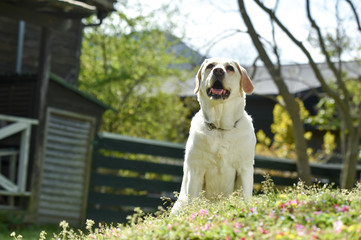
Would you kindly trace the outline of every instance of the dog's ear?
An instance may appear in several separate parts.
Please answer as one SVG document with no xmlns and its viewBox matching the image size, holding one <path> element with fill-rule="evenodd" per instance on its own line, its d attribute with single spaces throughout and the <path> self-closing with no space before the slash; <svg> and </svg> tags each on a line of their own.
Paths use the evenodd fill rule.
<svg viewBox="0 0 361 240">
<path fill-rule="evenodd" d="M 201 81 L 201 77 L 203 76 L 201 76 L 202 70 L 207 60 L 204 60 L 197 73 L 195 78 L 196 82 L 196 86 L 194 90 L 194 93 L 197 94 L 200 88 Z"/>
<path fill-rule="evenodd" d="M 247 73 L 247 71 L 236 62 L 235 63 L 241 75 L 240 83 L 241 87 L 241 91 L 243 88 L 243 91 L 247 94 L 251 94 L 253 92 L 254 88 L 254 86 L 252 82 Z"/>
</svg>

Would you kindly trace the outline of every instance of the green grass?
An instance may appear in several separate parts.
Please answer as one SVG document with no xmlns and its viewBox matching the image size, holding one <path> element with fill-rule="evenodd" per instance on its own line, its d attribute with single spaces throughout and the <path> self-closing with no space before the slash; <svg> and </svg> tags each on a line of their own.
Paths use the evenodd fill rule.
<svg viewBox="0 0 361 240">
<path fill-rule="evenodd" d="M 35 224 L 27 225 L 21 224 L 15 227 L 11 227 L 11 229 L 2 229 L 0 232 L 0 240 L 15 239 L 9 235 L 11 235 L 11 233 L 15 232 L 17 236 L 21 235 L 23 240 L 37 240 L 40 238 L 40 234 L 43 230 L 44 231 L 46 232 L 48 237 L 47 239 L 52 239 L 49 237 L 53 236 L 53 233 L 57 233 L 61 232 L 59 226 L 43 225 L 33 225 Z"/>
<path fill-rule="evenodd" d="M 115 225 L 111 226 L 95 224 L 92 220 L 87 221 L 84 233 L 78 230 L 70 229 L 66 222 L 61 223 L 61 229 L 55 239 L 306 239 L 341 239 L 354 240 L 361 239 L 361 183 L 349 191 L 331 188 L 326 186 L 316 186 L 310 187 L 304 186 L 301 182 L 296 186 L 280 191 L 275 190 L 271 179 L 263 183 L 263 193 L 256 195 L 249 202 L 245 202 L 237 193 L 227 198 L 220 197 L 217 201 L 211 202 L 203 198 L 196 199 L 176 216 L 169 216 L 169 211 L 159 211 L 156 216 L 145 215 L 139 208 L 136 214 L 129 219 L 129 223 L 125 225 Z M 51 239 L 48 234 L 46 239 Z M 24 233 L 24 239 L 27 239 Z"/>
</svg>

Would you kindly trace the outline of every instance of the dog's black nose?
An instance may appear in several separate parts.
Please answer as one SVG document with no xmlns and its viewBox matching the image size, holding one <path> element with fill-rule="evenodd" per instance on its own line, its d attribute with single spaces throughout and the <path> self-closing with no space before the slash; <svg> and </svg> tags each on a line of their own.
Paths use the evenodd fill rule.
<svg viewBox="0 0 361 240">
<path fill-rule="evenodd" d="M 213 74 L 217 76 L 217 77 L 221 77 L 224 76 L 225 73 L 223 69 L 221 68 L 216 68 L 213 70 Z"/>
</svg>

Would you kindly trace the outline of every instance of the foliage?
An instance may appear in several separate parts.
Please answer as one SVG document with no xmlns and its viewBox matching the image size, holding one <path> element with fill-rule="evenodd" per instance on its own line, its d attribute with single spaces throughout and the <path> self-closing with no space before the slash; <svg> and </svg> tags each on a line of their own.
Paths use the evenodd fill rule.
<svg viewBox="0 0 361 240">
<path fill-rule="evenodd" d="M 342 119 L 339 114 L 340 114 L 335 103 L 334 99 L 327 96 L 323 96 L 319 101 L 316 106 L 318 110 L 316 116 L 311 116 L 306 120 L 313 125 L 317 125 L 320 129 L 335 130 L 340 130 L 341 123 Z M 358 79 L 347 78 L 346 75 L 344 78 L 345 84 L 350 96 L 349 102 L 350 112 L 351 116 L 354 116 L 353 120 L 355 125 L 358 125 L 360 120 L 358 116 L 360 111 L 361 103 L 361 81 Z M 336 84 L 330 84 L 331 87 L 335 89 L 337 87 Z"/>
<path fill-rule="evenodd" d="M 335 135 L 333 134 L 329 131 L 327 131 L 324 136 L 323 139 L 323 143 L 324 141 L 323 147 L 326 155 L 327 153 L 329 156 L 333 152 L 337 145 L 336 144 Z"/>
<path fill-rule="evenodd" d="M 278 103 L 274 106 L 273 113 L 273 122 L 271 125 L 271 130 L 274 135 L 274 139 L 273 142 L 268 138 L 262 130 L 256 133 L 258 142 L 256 146 L 256 153 L 263 155 L 270 156 L 274 156 L 282 158 L 298 159 L 295 151 L 295 147 L 293 134 L 292 121 L 288 113 L 283 106 L 283 100 L 281 96 L 277 96 Z M 300 99 L 296 99 L 299 105 L 300 111 L 300 116 L 302 121 L 309 116 L 309 113 Z M 312 132 L 306 132 L 304 136 L 306 140 L 310 140 L 312 136 Z M 312 152 L 312 149 L 308 149 L 309 156 Z"/>
<path fill-rule="evenodd" d="M 24 217 L 24 213 L 18 213 L 10 211 L 1 211 L 0 214 L 0 232 L 2 232 L 7 229 L 17 230 L 17 226 L 18 227 L 22 224 L 23 224 Z"/>
<path fill-rule="evenodd" d="M 319 101 L 316 106 L 317 110 L 318 110 L 316 116 L 311 116 L 306 119 L 306 122 L 316 126 L 320 129 L 326 130 L 343 131 L 341 126 L 343 120 L 333 98 L 327 96 L 323 96 Z M 347 78 L 347 76 L 344 76 L 345 85 L 349 94 L 349 99 L 348 104 L 352 118 L 354 126 L 359 126 L 361 119 L 360 120 L 361 103 L 361 83 L 359 79 Z M 324 137 L 324 145 L 325 153 L 329 152 L 330 155 L 336 147 L 335 136 L 328 131 L 327 131 Z M 359 146 L 359 151 L 358 158 L 361 158 L 361 146 Z M 337 87 L 336 84 L 329 84 L 334 89 Z"/>
<path fill-rule="evenodd" d="M 177 67 L 189 61 L 169 50 L 180 41 L 172 36 L 167 31 L 156 24 L 155 12 L 145 16 L 141 13 L 134 17 L 129 17 L 124 13 L 119 11 L 113 13 L 100 27 L 85 29 L 81 59 L 81 65 L 79 81 L 81 89 L 95 96 L 100 100 L 116 109 L 116 111 L 109 111 L 104 115 L 102 130 L 128 135 L 172 141 L 184 141 L 185 126 L 189 126 L 187 117 L 188 111 L 176 94 L 177 90 L 174 83 L 188 77 L 185 71 L 181 72 Z M 163 89 L 166 82 L 170 87 Z"/>
<path fill-rule="evenodd" d="M 361 229 L 361 183 L 351 190 L 345 190 L 335 189 L 329 186 L 317 186 L 307 187 L 301 182 L 294 186 L 281 191 L 275 189 L 272 180 L 268 179 L 263 184 L 263 193 L 254 196 L 248 203 L 237 192 L 228 198 L 219 197 L 216 201 L 208 201 L 202 197 L 194 200 L 177 215 L 169 215 L 169 211 L 161 211 L 153 215 L 145 215 L 141 209 L 136 209 L 134 216 L 130 217 L 128 224 L 108 225 L 101 224 L 97 225 L 91 220 L 86 221 L 86 232 L 71 229 L 66 222 L 62 222 L 60 233 L 51 239 L 301 239 L 344 239 L 355 240 L 360 239 Z"/>
<path fill-rule="evenodd" d="M 103 130 L 133 136 L 146 138 L 179 142 L 184 142 L 186 138 L 187 129 L 189 125 L 187 117 L 189 114 L 189 110 L 184 107 L 183 103 L 179 100 L 178 96 L 166 94 L 161 92 L 154 96 L 135 96 L 127 101 L 127 106 L 119 108 L 118 112 L 116 113 L 109 111 L 104 114 L 103 123 Z"/>
</svg>

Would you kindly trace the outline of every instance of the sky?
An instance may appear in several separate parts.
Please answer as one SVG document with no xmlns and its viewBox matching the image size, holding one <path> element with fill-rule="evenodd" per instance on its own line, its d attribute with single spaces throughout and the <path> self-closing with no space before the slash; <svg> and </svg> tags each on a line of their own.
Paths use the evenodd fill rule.
<svg viewBox="0 0 361 240">
<path fill-rule="evenodd" d="M 162 4 L 169 4 L 170 6 L 178 9 L 179 13 L 173 16 L 173 20 L 180 26 L 173 31 L 176 36 L 182 36 L 185 43 L 202 54 L 208 57 L 229 57 L 237 60 L 244 65 L 250 65 L 257 56 L 256 52 L 248 35 L 239 31 L 245 32 L 246 28 L 240 15 L 237 0 L 180 0 L 176 1 L 166 0 L 140 1 L 143 12 L 149 12 L 162 6 Z M 319 54 L 319 50 L 311 46 L 307 40 L 311 28 L 306 18 L 305 5 L 305 0 L 280 0 L 278 8 L 277 15 L 298 39 L 302 41 L 308 47 L 318 63 L 323 61 L 323 57 Z M 347 24 L 347 28 L 348 34 L 353 36 L 357 39 L 361 39 L 353 23 L 347 23 L 353 19 L 350 8 L 342 0 L 311 0 L 312 5 L 311 10 L 314 17 L 319 24 L 325 30 L 331 31 L 337 24 L 334 17 L 336 1 L 340 2 L 340 16 Z M 282 62 L 285 64 L 300 63 L 305 63 L 307 60 L 303 53 L 280 31 L 276 31 L 276 40 L 280 48 Z M 268 40 L 272 39 L 270 20 L 254 2 L 250 0 L 245 0 L 246 5 L 246 9 L 258 32 Z M 361 0 L 353 0 L 359 14 L 361 16 Z M 265 0 L 268 6 L 273 7 L 276 0 Z M 165 17 L 159 14 L 159 22 L 164 21 Z M 346 56 L 345 61 L 352 56 Z"/>
</svg>

